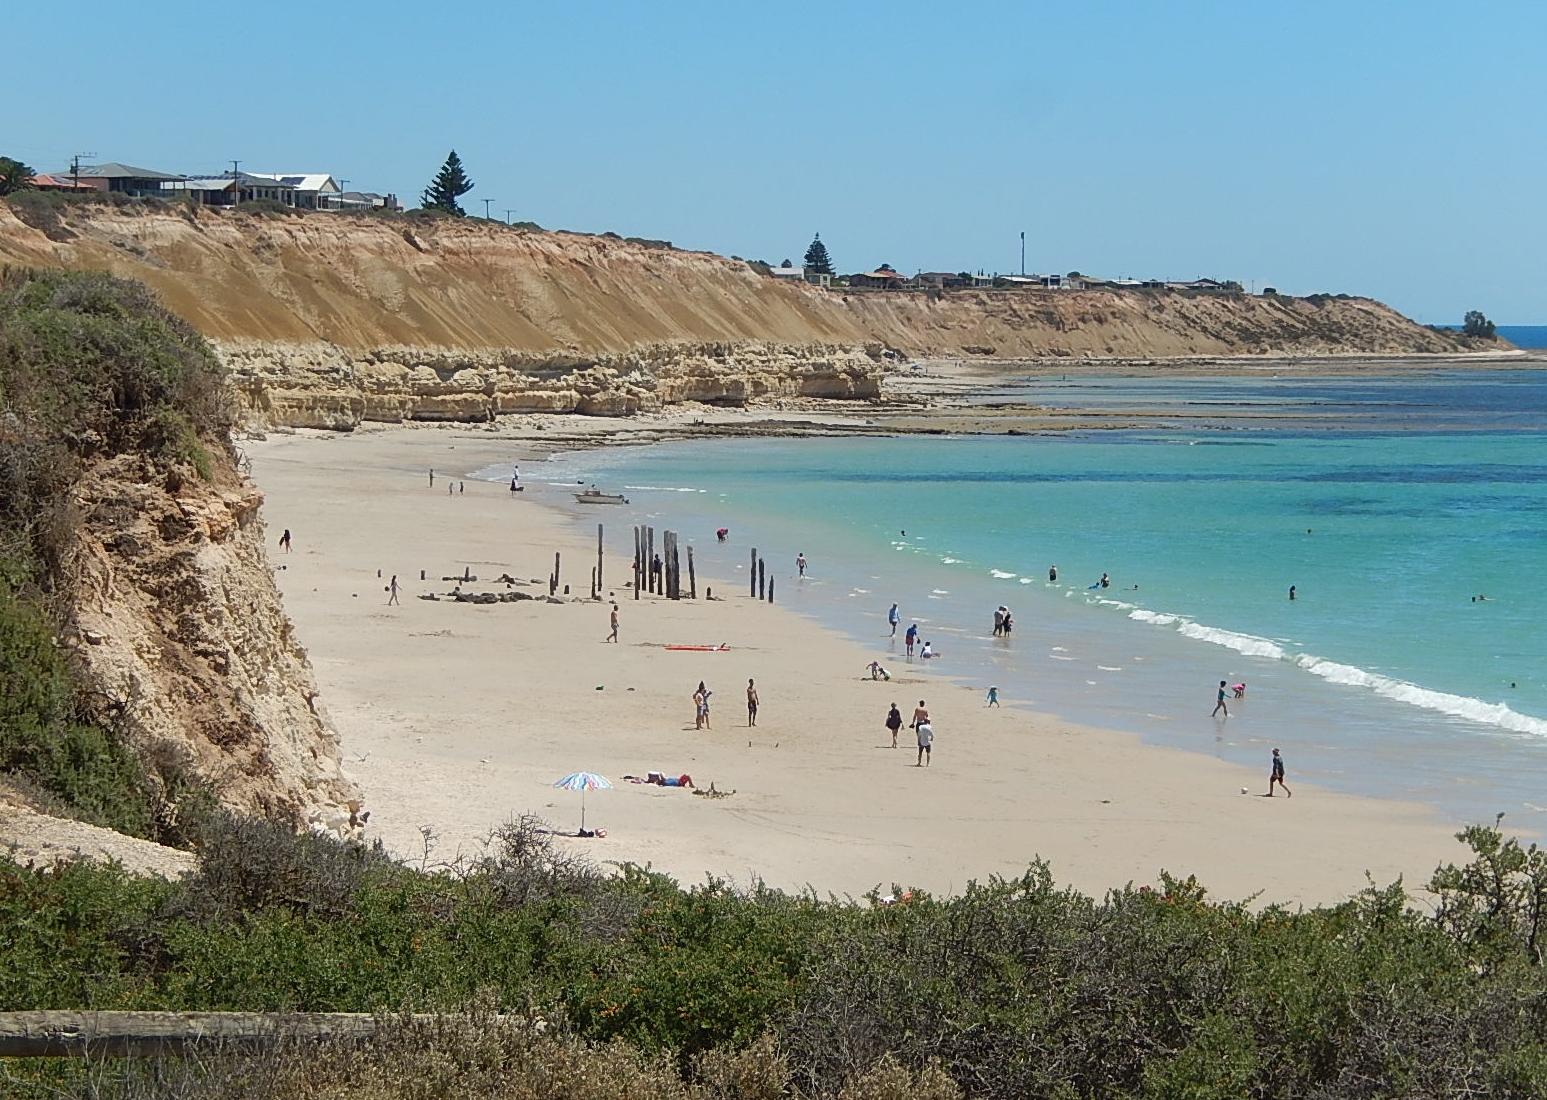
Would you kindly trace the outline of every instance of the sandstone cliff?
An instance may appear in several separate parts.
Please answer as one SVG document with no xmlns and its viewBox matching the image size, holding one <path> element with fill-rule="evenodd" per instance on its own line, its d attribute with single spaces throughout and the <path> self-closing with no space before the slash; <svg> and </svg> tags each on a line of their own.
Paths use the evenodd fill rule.
<svg viewBox="0 0 1547 1100">
<path fill-rule="evenodd" d="M 629 412 L 685 399 L 735 403 L 766 395 L 874 397 L 886 350 L 894 355 L 989 355 L 1001 358 L 1454 353 L 1464 349 L 1455 336 L 1430 331 L 1370 299 L 1210 296 L 1138 292 L 976 291 L 941 294 L 823 290 L 764 277 L 739 260 L 606 237 L 520 229 L 474 220 L 274 214 L 74 204 L 28 212 L 28 222 L 0 203 L 0 262 L 106 271 L 143 280 L 176 312 L 221 346 L 254 415 L 276 423 L 346 426 L 364 419 L 473 418 L 524 410 Z"/>
<path fill-rule="evenodd" d="M 220 455 L 210 482 L 129 453 L 95 464 L 74 488 L 72 506 L 80 520 L 75 537 L 66 640 L 72 645 L 105 719 L 128 736 L 155 776 L 189 766 L 229 808 L 271 819 L 348 830 L 350 815 L 360 808 L 358 792 L 340 766 L 338 739 L 319 707 L 314 674 L 281 603 L 266 554 L 260 492 Z"/>
<path fill-rule="evenodd" d="M 145 838 L 186 842 L 182 800 L 190 790 L 207 789 L 230 809 L 294 825 L 354 833 L 362 821 L 358 791 L 342 770 L 337 738 L 318 704 L 314 674 L 283 610 L 265 544 L 260 492 L 244 475 L 229 433 L 236 418 L 225 373 L 206 341 L 137 283 L 65 272 L 0 272 L 0 789 L 50 815 L 69 816 Z M 15 836 L 8 816 L 0 824 L 0 844 Z"/>
</svg>

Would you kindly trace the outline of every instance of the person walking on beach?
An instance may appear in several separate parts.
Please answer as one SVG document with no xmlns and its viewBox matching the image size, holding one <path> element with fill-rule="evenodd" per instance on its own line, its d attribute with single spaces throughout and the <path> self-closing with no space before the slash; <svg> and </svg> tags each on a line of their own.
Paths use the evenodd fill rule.
<svg viewBox="0 0 1547 1100">
<path fill-rule="evenodd" d="M 895 638 L 900 619 L 899 606 L 895 601 L 890 608 L 887 617 L 890 628 L 890 637 Z"/>
<path fill-rule="evenodd" d="M 989 707 L 1000 707 L 997 686 L 989 686 L 987 693 L 985 706 Z"/>
<path fill-rule="evenodd" d="M 930 757 L 933 735 L 929 712 L 926 706 L 925 701 L 921 699 L 913 714 L 912 727 L 915 731 L 918 750 L 916 766 L 927 766 L 926 762 Z"/>
<path fill-rule="evenodd" d="M 1269 789 L 1266 796 L 1273 797 L 1275 784 L 1282 787 L 1287 797 L 1292 797 L 1292 793 L 1284 782 L 1285 768 L 1283 759 L 1278 748 L 1273 748 L 1272 753 Z"/>
<path fill-rule="evenodd" d="M 616 602 L 611 604 L 610 619 L 610 625 L 611 631 L 609 637 L 605 640 L 610 643 L 618 643 L 619 639 L 619 608 Z"/>
<path fill-rule="evenodd" d="M 700 682 L 693 696 L 696 710 L 696 722 L 695 729 L 712 729 L 710 722 L 710 697 L 712 693 L 706 686 L 704 680 Z"/>
<path fill-rule="evenodd" d="M 291 552 L 292 537 L 290 529 L 285 529 L 279 541 L 280 547 L 287 553 Z"/>
<path fill-rule="evenodd" d="M 755 727 L 759 702 L 758 693 L 753 679 L 749 678 L 747 686 L 747 699 L 748 727 Z"/>
<path fill-rule="evenodd" d="M 1229 715 L 1227 703 L 1227 681 L 1221 680 L 1218 686 L 1216 706 L 1211 714 L 1211 717 L 1217 717 L 1222 710 L 1227 719 Z"/>
<path fill-rule="evenodd" d="M 1003 633 L 1003 627 L 1005 615 L 1005 607 L 1001 605 L 994 611 L 993 622 L 993 636 L 998 637 Z"/>
<path fill-rule="evenodd" d="M 902 725 L 902 717 L 896 703 L 892 702 L 884 724 L 891 734 L 891 747 L 894 749 L 898 747 L 897 740 L 899 731 Z"/>
<path fill-rule="evenodd" d="M 433 488 L 435 478 L 435 474 L 433 468 L 429 468 L 429 487 Z"/>
<path fill-rule="evenodd" d="M 397 575 L 392 575 L 388 588 L 389 594 L 388 606 L 399 605 L 399 588 Z"/>
<path fill-rule="evenodd" d="M 802 551 L 797 556 L 796 562 L 799 576 L 803 578 L 806 572 L 807 561 Z"/>
<path fill-rule="evenodd" d="M 919 631 L 916 623 L 913 623 L 905 633 L 905 639 L 906 655 L 910 661 L 914 654 L 914 649 L 918 636 Z"/>
</svg>

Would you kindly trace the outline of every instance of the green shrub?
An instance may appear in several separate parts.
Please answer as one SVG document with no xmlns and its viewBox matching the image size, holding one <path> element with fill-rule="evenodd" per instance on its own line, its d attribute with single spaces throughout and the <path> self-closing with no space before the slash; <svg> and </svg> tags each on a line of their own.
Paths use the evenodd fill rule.
<svg viewBox="0 0 1547 1100">
<path fill-rule="evenodd" d="M 363 1048 L 285 1049 L 257 1058 L 158 1063 L 158 1073 L 211 1072 L 210 1078 L 177 1077 L 188 1096 L 567 1096 L 798 1097 L 1355 1097 L 1482 1095 L 1523 1100 L 1547 1093 L 1547 976 L 1524 940 L 1534 896 L 1522 887 L 1534 871 L 1492 830 L 1469 833 L 1477 858 L 1466 867 L 1440 869 L 1441 914 L 1414 910 L 1399 884 L 1309 912 L 1212 902 L 1194 880 L 1163 877 L 1161 889 L 1119 889 L 1098 900 L 1056 886 L 1043 866 L 939 900 L 917 892 L 869 906 L 710 882 L 687 889 L 640 867 L 610 876 L 554 848 L 534 821 L 514 822 L 488 856 L 454 873 L 414 871 L 364 848 L 221 819 L 200 833 L 200 871 L 179 884 L 139 883 L 110 868 L 73 867 L 51 876 L 0 865 L 0 928 L 7 929 L 8 967 L 0 970 L 0 1008 L 77 1005 L 94 1007 L 471 1012 L 473 1021 L 401 1022 Z M 544 1021 L 544 1030 L 486 1024 L 491 1011 Z M 136 1062 L 101 1080 L 124 1090 L 143 1086 Z M 1498 921 L 1483 935 L 1469 913 Z M 588 1083 L 560 1086 L 558 1069 Z"/>
<path fill-rule="evenodd" d="M 0 677 L 0 771 L 50 809 L 139 836 L 172 836 L 176 826 L 158 821 L 156 789 L 116 730 L 87 718 L 83 688 L 54 638 L 72 594 L 74 557 L 81 518 L 71 490 L 96 462 L 130 452 L 167 472 L 184 463 L 206 480 L 215 477 L 214 452 L 229 449 L 230 408 L 221 367 L 202 337 L 162 308 L 145 286 L 103 275 L 6 269 L 0 273 Z M 160 776 L 163 788 L 180 782 L 171 772 Z"/>
</svg>

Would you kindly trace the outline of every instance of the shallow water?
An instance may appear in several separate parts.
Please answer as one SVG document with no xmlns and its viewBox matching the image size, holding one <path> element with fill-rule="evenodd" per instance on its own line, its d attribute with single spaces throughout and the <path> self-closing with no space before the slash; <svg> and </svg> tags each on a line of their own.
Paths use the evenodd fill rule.
<svg viewBox="0 0 1547 1100">
<path fill-rule="evenodd" d="M 1050 436 L 697 442 L 559 456 L 531 474 L 557 482 L 594 481 L 629 492 L 634 514 L 683 531 L 709 575 L 745 577 L 748 547 L 758 545 L 777 577 L 781 602 L 856 635 L 886 664 L 902 658 L 886 635 L 885 612 L 894 599 L 943 654 L 938 669 L 1054 714 L 1265 767 L 1269 743 L 1282 745 L 1294 776 L 1346 790 L 1421 798 L 1458 821 L 1507 811 L 1517 830 L 1547 834 L 1547 793 L 1539 790 L 1547 759 L 1547 592 L 1538 582 L 1547 555 L 1547 386 L 1538 373 L 1503 370 L 1480 375 L 1301 382 L 1276 404 L 1277 381 L 1074 380 L 1107 404 L 1212 401 L 1282 410 L 1312 401 L 1335 412 L 1333 427 L 1185 433 L 1096 433 Z M 1219 679 L 1250 685 L 1228 722 L 1208 718 Z M 991 637 L 992 609 L 1002 602 L 1013 608 L 1018 626 L 1009 639 Z M 804 582 L 794 577 L 794 556 L 803 550 L 812 565 Z M 731 527 L 731 544 L 715 544 L 715 527 Z M 1088 587 L 1108 571 L 1111 588 Z"/>
</svg>

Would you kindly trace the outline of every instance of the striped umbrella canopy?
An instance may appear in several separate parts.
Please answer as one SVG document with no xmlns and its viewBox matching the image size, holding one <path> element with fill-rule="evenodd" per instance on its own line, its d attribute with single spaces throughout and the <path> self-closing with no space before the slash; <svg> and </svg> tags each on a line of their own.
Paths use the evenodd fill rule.
<svg viewBox="0 0 1547 1100">
<path fill-rule="evenodd" d="M 582 811 L 580 828 L 583 833 L 585 829 L 585 802 L 586 792 L 593 789 L 611 789 L 613 786 L 608 779 L 599 774 L 581 771 L 567 775 L 552 784 L 555 788 L 582 792 Z"/>
</svg>

